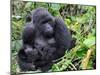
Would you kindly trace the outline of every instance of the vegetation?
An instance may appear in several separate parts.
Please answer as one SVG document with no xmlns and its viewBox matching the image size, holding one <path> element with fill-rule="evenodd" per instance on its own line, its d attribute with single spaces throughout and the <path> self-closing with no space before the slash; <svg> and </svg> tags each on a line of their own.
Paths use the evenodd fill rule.
<svg viewBox="0 0 100 75">
<path fill-rule="evenodd" d="M 73 35 L 72 36 L 77 39 L 76 42 L 76 46 L 68 52 L 66 51 L 65 55 L 61 58 L 55 61 L 59 61 L 59 62 L 53 65 L 51 70 L 50 71 L 50 72 L 61 71 L 69 71 L 86 70 L 92 70 L 96 68 L 96 7 L 94 6 L 76 5 L 64 4 L 43 3 L 39 2 L 32 2 L 12 1 L 12 5 L 11 7 L 12 11 L 12 15 L 11 16 L 12 20 L 11 23 L 12 23 L 11 27 L 12 31 L 11 39 L 12 59 L 11 70 L 14 75 L 17 73 L 17 68 L 18 66 L 16 62 L 16 55 L 18 51 L 21 47 L 22 43 L 21 37 L 24 25 L 25 25 L 25 18 L 27 14 L 31 11 L 36 8 L 41 7 L 47 8 L 52 15 L 62 17 L 64 19 L 65 23 L 70 30 L 71 30 Z"/>
</svg>

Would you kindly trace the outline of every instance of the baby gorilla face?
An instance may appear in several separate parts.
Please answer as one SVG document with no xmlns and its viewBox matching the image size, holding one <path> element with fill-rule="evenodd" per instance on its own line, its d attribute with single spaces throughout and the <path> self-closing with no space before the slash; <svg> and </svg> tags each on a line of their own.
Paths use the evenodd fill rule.
<svg viewBox="0 0 100 75">
<path fill-rule="evenodd" d="M 38 51 L 37 50 L 32 48 L 31 46 L 27 45 L 26 44 L 24 51 L 26 55 L 28 60 L 26 61 L 32 62 L 39 58 L 38 53 Z"/>
</svg>

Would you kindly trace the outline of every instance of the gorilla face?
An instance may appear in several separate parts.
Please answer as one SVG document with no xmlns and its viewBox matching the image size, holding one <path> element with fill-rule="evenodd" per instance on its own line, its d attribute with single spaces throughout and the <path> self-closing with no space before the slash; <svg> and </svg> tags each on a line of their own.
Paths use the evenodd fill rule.
<svg viewBox="0 0 100 75">
<path fill-rule="evenodd" d="M 53 27 L 49 24 L 47 23 L 45 24 L 43 24 L 40 29 L 41 29 L 42 33 L 45 38 L 52 38 L 54 33 Z"/>
<path fill-rule="evenodd" d="M 23 46 L 20 51 L 19 49 L 18 55 L 18 59 L 19 67 L 20 67 L 22 71 L 27 71 L 37 69 L 41 69 L 41 71 L 46 71 L 50 69 L 53 63 L 53 60 L 57 59 L 63 56 L 66 50 L 70 49 L 70 47 L 71 49 L 73 45 L 72 43 L 72 39 L 71 35 L 68 30 L 65 24 L 64 25 L 64 21 L 60 18 L 53 17 L 46 9 L 42 8 L 38 8 L 34 10 L 33 10 L 31 15 L 31 19 L 30 23 L 28 19 L 27 18 L 28 22 L 29 23 L 26 23 L 23 33 L 22 40 L 23 38 Z M 32 66 L 34 65 L 35 67 L 33 68 Z M 30 19 L 29 16 L 28 18 Z"/>
</svg>

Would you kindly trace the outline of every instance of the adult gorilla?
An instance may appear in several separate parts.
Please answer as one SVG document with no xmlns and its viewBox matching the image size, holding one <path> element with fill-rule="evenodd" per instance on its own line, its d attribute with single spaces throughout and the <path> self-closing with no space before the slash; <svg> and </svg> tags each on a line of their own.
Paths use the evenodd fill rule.
<svg viewBox="0 0 100 75">
<path fill-rule="evenodd" d="M 53 61 L 63 56 L 66 50 L 68 50 L 73 47 L 74 44 L 72 42 L 73 39 L 72 39 L 71 35 L 68 30 L 65 24 L 64 25 L 64 21 L 60 18 L 53 17 L 46 9 L 42 8 L 38 8 L 34 10 L 33 9 L 31 16 L 27 18 L 28 22 L 26 24 L 24 29 L 22 38 L 23 40 L 23 47 L 19 50 L 18 55 L 18 61 L 19 67 L 20 67 L 22 71 L 29 71 L 39 69 L 42 71 L 46 71 L 50 69 L 53 63 Z M 28 21 L 31 20 L 30 22 Z"/>
</svg>

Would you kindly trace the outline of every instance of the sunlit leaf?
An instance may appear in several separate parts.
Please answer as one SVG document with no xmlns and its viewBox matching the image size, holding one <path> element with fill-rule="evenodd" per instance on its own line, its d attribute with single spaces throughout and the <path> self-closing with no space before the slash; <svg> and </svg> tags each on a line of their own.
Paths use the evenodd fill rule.
<svg viewBox="0 0 100 75">
<path fill-rule="evenodd" d="M 90 46 L 95 45 L 96 40 L 95 37 L 91 37 L 86 39 L 85 39 L 83 43 L 88 47 L 92 47 Z"/>
<path fill-rule="evenodd" d="M 60 9 L 60 5 L 58 4 L 51 4 L 51 8 L 54 10 L 59 10 Z"/>
</svg>

